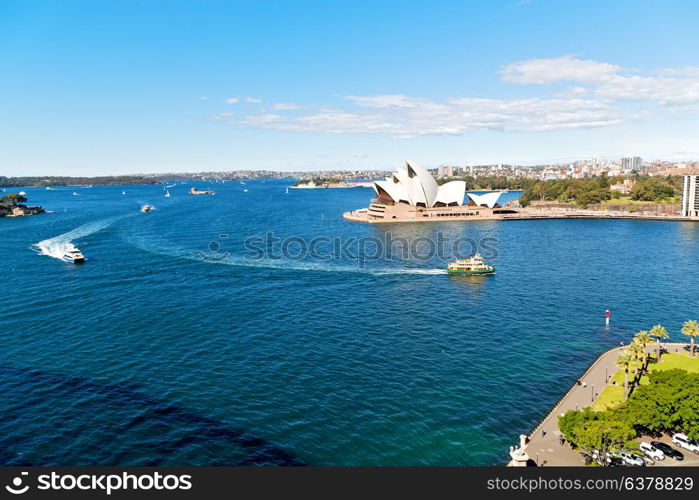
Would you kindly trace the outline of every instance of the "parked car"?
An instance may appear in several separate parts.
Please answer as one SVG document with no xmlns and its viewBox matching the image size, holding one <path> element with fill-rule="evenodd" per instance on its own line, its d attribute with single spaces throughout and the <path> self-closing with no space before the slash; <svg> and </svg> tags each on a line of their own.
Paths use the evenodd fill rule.
<svg viewBox="0 0 699 500">
<path fill-rule="evenodd" d="M 651 466 L 655 464 L 655 460 L 654 460 L 650 457 L 644 454 L 640 457 L 643 461 L 646 466 Z"/>
<path fill-rule="evenodd" d="M 690 440 L 685 434 L 681 433 L 673 434 L 672 442 L 682 448 L 686 449 L 695 453 L 699 453 L 699 443 L 693 440 Z"/>
<path fill-rule="evenodd" d="M 664 455 L 669 457 L 677 461 L 681 461 L 684 459 L 684 455 L 680 452 L 667 444 L 657 441 L 651 441 L 651 445 L 662 451 Z"/>
<path fill-rule="evenodd" d="M 649 443 L 645 442 L 640 442 L 639 447 L 640 451 L 646 456 L 654 460 L 662 460 L 665 458 L 663 452 L 656 447 Z"/>
<path fill-rule="evenodd" d="M 645 464 L 643 460 L 638 456 L 629 452 L 629 451 L 624 450 L 618 453 L 619 458 L 621 458 L 625 465 L 636 466 L 644 466 Z"/>
</svg>

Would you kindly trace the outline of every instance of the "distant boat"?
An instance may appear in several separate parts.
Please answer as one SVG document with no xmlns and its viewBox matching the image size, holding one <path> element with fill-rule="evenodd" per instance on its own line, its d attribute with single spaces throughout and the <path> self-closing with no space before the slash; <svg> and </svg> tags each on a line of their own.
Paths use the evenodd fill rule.
<svg viewBox="0 0 699 500">
<path fill-rule="evenodd" d="M 151 206 L 146 204 L 141 207 L 141 212 L 148 212 L 152 210 L 154 208 Z"/>
<path fill-rule="evenodd" d="M 289 188 L 287 185 L 286 190 L 286 194 L 290 193 L 289 192 Z"/>
<path fill-rule="evenodd" d="M 72 195 L 74 196 L 78 196 L 78 193 L 77 192 L 73 192 Z"/>
<path fill-rule="evenodd" d="M 190 194 L 195 195 L 213 195 L 217 194 L 214 191 L 206 190 L 201 191 L 194 187 L 193 186 L 190 190 Z"/>
<path fill-rule="evenodd" d="M 26 192 L 22 191 L 21 190 L 18 194 L 21 196 L 27 195 L 26 194 Z M 3 192 L 5 191 L 3 188 Z"/>
<path fill-rule="evenodd" d="M 123 189 L 121 194 L 123 195 L 126 195 L 125 189 L 124 191 Z"/>
<path fill-rule="evenodd" d="M 248 189 L 247 188 L 242 191 L 244 192 L 248 192 Z"/>
<path fill-rule="evenodd" d="M 165 197 L 167 198 L 171 197 L 171 193 L 170 195 L 169 191 L 170 190 L 166 191 Z"/>
</svg>

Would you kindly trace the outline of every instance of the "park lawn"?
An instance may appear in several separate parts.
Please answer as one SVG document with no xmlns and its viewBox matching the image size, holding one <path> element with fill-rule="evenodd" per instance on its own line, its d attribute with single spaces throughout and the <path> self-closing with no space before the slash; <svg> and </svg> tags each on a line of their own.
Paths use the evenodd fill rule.
<svg viewBox="0 0 699 500">
<path fill-rule="evenodd" d="M 627 196 L 623 196 L 617 199 L 613 198 L 609 200 L 603 200 L 601 204 L 604 205 L 632 206 L 644 205 L 661 204 L 666 204 L 679 202 L 681 200 L 678 198 L 670 198 L 658 201 L 649 201 L 633 200 Z"/>
<path fill-rule="evenodd" d="M 650 371 L 660 370 L 681 369 L 690 372 L 699 373 L 699 357 L 690 357 L 688 353 L 684 354 L 667 353 L 662 355 L 660 363 L 651 363 L 649 366 Z"/>
<path fill-rule="evenodd" d="M 617 385 L 607 385 L 591 408 L 595 411 L 602 411 L 617 406 L 623 402 L 624 370 L 620 368 L 611 378 Z M 685 370 L 691 372 L 699 373 L 699 357 L 691 357 L 687 354 L 666 353 L 662 355 L 660 363 L 649 363 L 649 371 L 679 369 Z M 640 380 L 640 384 L 644 384 L 648 383 L 648 379 L 647 375 L 643 375 Z M 632 380 L 635 366 L 631 365 L 629 371 L 629 379 Z"/>
<path fill-rule="evenodd" d="M 624 389 L 622 380 L 622 385 L 607 385 L 595 402 L 591 407 L 593 411 L 602 411 L 617 406 L 623 402 L 623 397 Z"/>
</svg>

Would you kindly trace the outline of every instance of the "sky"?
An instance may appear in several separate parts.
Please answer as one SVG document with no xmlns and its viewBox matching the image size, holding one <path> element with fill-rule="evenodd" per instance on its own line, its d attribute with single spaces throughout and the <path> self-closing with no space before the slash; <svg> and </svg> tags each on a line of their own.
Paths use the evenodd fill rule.
<svg viewBox="0 0 699 500">
<path fill-rule="evenodd" d="M 645 159 L 699 160 L 699 3 L 691 1 L 593 1 L 565 2 L 549 0 L 419 1 L 150 1 L 2 0 L 0 12 L 0 175 L 102 175 L 135 173 L 220 171 L 244 169 L 297 170 L 350 169 L 390 169 L 408 159 L 428 166 L 500 163 L 533 164 L 634 155 Z"/>
</svg>

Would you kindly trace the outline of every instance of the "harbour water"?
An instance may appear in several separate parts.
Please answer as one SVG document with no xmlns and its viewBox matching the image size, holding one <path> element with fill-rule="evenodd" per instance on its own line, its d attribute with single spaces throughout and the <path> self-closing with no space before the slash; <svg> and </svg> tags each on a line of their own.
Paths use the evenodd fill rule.
<svg viewBox="0 0 699 500">
<path fill-rule="evenodd" d="M 502 465 L 519 434 L 529 432 L 598 353 L 659 322 L 679 341 L 682 321 L 699 318 L 699 223 L 628 220 L 551 220 L 369 225 L 342 220 L 342 212 L 366 206 L 373 192 L 365 188 L 285 191 L 289 181 L 250 181 L 245 184 L 177 183 L 168 199 L 161 185 L 52 190 L 25 188 L 31 205 L 40 204 L 52 213 L 1 221 L 3 299 L 0 308 L 0 462 L 4 465 L 234 465 L 239 464 L 384 465 Z M 441 239 L 475 245 L 498 270 L 495 276 L 471 277 L 448 276 L 444 268 L 452 255 L 429 253 L 429 242 Z M 71 241 L 89 260 L 79 267 L 56 259 Z M 216 197 L 187 195 L 192 185 L 217 191 Z M 388 238 L 399 252 L 374 251 Z M 611 329 L 604 328 L 604 309 L 612 309 Z M 146 202 L 156 208 L 148 214 L 138 211 Z M 301 254 L 316 239 L 314 255 Z M 417 249 L 402 255 L 403 241 Z"/>
</svg>

